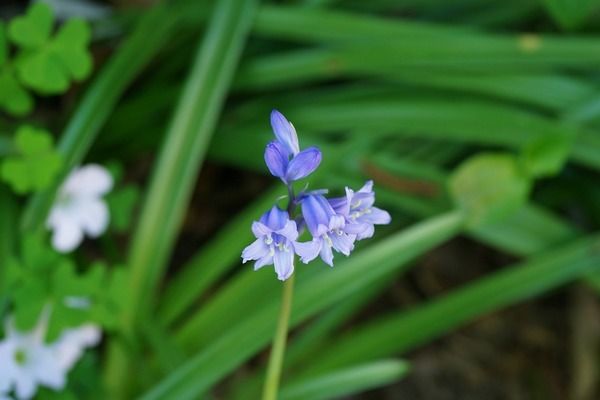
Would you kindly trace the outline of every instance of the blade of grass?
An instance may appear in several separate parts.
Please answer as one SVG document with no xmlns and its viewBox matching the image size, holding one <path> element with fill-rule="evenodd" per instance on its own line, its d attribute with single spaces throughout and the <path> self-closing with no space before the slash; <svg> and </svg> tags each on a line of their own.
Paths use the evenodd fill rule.
<svg viewBox="0 0 600 400">
<path fill-rule="evenodd" d="M 395 360 L 383 360 L 352 367 L 314 378 L 296 382 L 282 388 L 279 399 L 284 400 L 300 400 L 304 399 L 319 400 L 332 399 L 359 393 L 371 389 L 387 385 L 399 380 L 409 372 L 409 364 L 403 361 Z"/>
<path fill-rule="evenodd" d="M 327 351 L 312 359 L 303 374 L 320 373 L 347 365 L 407 351 L 439 336 L 481 315 L 536 296 L 597 270 L 600 262 L 600 236 L 596 235 L 578 240 L 536 256 L 526 261 L 486 277 L 411 311 L 386 316 L 373 321 L 362 328 L 332 342 Z"/>
<path fill-rule="evenodd" d="M 182 219 L 207 147 L 221 111 L 230 82 L 238 63 L 254 13 L 256 0 L 225 0 L 217 4 L 206 33 L 200 43 L 194 63 L 169 128 L 158 160 L 155 166 L 138 224 L 134 232 L 128 259 L 130 270 L 129 292 L 125 303 L 121 327 L 125 335 L 131 339 L 135 336 L 136 322 L 150 312 L 156 288 L 166 268 L 166 262 L 174 245 L 178 229 Z M 107 379 L 117 397 L 123 396 L 126 384 L 122 378 L 129 370 L 130 360 L 123 344 L 115 343 L 112 347 Z"/>
</svg>

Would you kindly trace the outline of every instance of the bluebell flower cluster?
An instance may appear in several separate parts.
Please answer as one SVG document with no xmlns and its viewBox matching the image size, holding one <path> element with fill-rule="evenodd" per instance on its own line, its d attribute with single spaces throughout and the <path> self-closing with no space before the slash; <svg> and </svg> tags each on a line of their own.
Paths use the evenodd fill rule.
<svg viewBox="0 0 600 400">
<path fill-rule="evenodd" d="M 326 199 L 327 190 L 303 191 L 296 196 L 292 185 L 294 181 L 305 178 L 317 169 L 322 159 L 321 151 L 316 147 L 309 147 L 301 152 L 295 127 L 277 109 L 271 112 L 271 124 L 276 140 L 267 144 L 264 155 L 265 162 L 271 174 L 282 180 L 288 189 L 289 196 L 287 210 L 282 209 L 275 205 L 252 224 L 252 232 L 257 239 L 242 251 L 243 262 L 255 260 L 254 269 L 257 270 L 267 265 L 273 265 L 279 280 L 287 280 L 293 273 L 296 254 L 304 264 L 319 257 L 328 265 L 333 266 L 334 251 L 348 256 L 354 248 L 354 242 L 372 237 L 374 233 L 374 225 L 390 223 L 391 219 L 389 213 L 374 206 L 375 198 L 372 181 L 368 181 L 356 192 L 346 186 L 345 196 Z M 298 237 L 306 227 L 313 239 L 299 243 Z"/>
</svg>

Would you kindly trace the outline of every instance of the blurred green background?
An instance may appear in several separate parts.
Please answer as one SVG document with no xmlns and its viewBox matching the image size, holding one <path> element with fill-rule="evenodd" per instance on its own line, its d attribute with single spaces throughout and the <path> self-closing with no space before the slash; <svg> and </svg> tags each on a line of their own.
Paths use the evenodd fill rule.
<svg viewBox="0 0 600 400">
<path fill-rule="evenodd" d="M 268 269 L 255 273 L 240 263 L 240 252 L 251 240 L 250 224 L 283 193 L 265 168 L 262 152 L 271 135 L 268 118 L 271 108 L 280 109 L 295 126 L 303 144 L 321 146 L 324 161 L 311 187 L 358 188 L 367 178 L 375 181 L 378 205 L 391 211 L 393 223 L 339 263 L 332 270 L 319 263 L 299 265 L 281 399 L 598 399 L 599 312 L 600 199 L 600 2 L 593 0 L 299 0 L 137 1 L 87 2 L 51 0 L 65 15 L 91 17 L 95 66 L 92 78 L 59 98 L 40 97 L 32 119 L 57 133 L 58 148 L 69 166 L 85 161 L 123 163 L 123 179 L 143 189 L 130 231 L 112 232 L 102 244 L 88 244 L 82 258 L 103 257 L 126 264 L 131 274 L 120 329 L 109 334 L 96 367 L 103 370 L 102 386 L 116 398 L 173 399 L 258 399 L 279 301 L 280 285 Z M 23 226 L 41 227 L 49 193 L 40 193 L 23 205 Z M 3 2 L 0 11 L 5 19 L 23 11 L 22 2 Z M 16 121 L 2 117 L 2 130 L 11 132 Z M 123 336 L 135 343 L 122 349 Z"/>
</svg>

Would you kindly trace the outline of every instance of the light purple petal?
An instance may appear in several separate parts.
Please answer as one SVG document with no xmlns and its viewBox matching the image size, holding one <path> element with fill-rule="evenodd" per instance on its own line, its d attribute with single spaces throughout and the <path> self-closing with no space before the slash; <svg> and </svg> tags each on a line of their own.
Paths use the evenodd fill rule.
<svg viewBox="0 0 600 400">
<path fill-rule="evenodd" d="M 348 256 L 353 249 L 354 245 L 355 235 L 349 235 L 343 232 L 339 231 L 333 231 L 329 236 L 333 244 L 333 248 L 337 251 L 347 256 Z"/>
<path fill-rule="evenodd" d="M 288 220 L 284 227 L 276 232 L 276 233 L 281 235 L 285 237 L 289 240 L 293 242 L 298 238 L 298 231 L 297 227 L 296 222 L 292 220 Z"/>
<path fill-rule="evenodd" d="M 361 240 L 365 239 L 370 238 L 374 235 L 374 225 L 370 224 L 364 224 L 366 225 L 366 229 L 356 235 L 356 240 Z"/>
<path fill-rule="evenodd" d="M 372 180 L 368 180 L 358 192 L 363 193 L 370 193 L 374 190 L 372 190 L 373 186 L 373 182 Z"/>
<path fill-rule="evenodd" d="M 315 147 L 310 147 L 297 154 L 288 164 L 286 172 L 286 180 L 289 182 L 295 181 L 303 178 L 314 172 L 319 165 L 320 164 L 322 155 L 319 149 Z"/>
<path fill-rule="evenodd" d="M 276 206 L 274 206 L 262 216 L 261 215 L 260 222 L 267 226 L 267 227 L 273 231 L 281 230 L 286 224 L 289 219 L 289 215 L 287 211 L 283 210 Z"/>
<path fill-rule="evenodd" d="M 274 260 L 274 267 L 278 277 L 278 279 L 283 281 L 289 278 L 292 274 L 294 270 L 293 262 L 294 260 L 294 253 L 290 247 L 292 243 L 286 243 L 283 250 L 276 250 L 273 258 Z"/>
<path fill-rule="evenodd" d="M 313 237 L 320 237 L 323 233 L 323 228 L 324 226 L 326 231 L 331 218 L 335 213 L 333 209 L 322 195 L 308 195 L 301 201 L 302 213 L 307 226 Z"/>
<path fill-rule="evenodd" d="M 243 263 L 245 263 L 250 260 L 257 260 L 262 258 L 268 255 L 270 250 L 269 246 L 267 246 L 263 238 L 259 238 L 244 249 L 242 253 Z"/>
<path fill-rule="evenodd" d="M 361 210 L 367 208 L 372 207 L 375 201 L 374 193 L 360 192 L 355 192 L 350 203 L 350 210 Z"/>
<path fill-rule="evenodd" d="M 258 238 L 269 234 L 273 231 L 270 228 L 261 222 L 256 222 L 256 221 L 252 223 L 252 228 L 251 228 L 254 235 Z"/>
<path fill-rule="evenodd" d="M 346 197 L 340 197 L 336 198 L 328 199 L 328 201 L 336 213 L 341 215 L 348 216 L 349 212 L 349 207 L 348 198 Z"/>
<path fill-rule="evenodd" d="M 323 245 L 321 247 L 320 254 L 321 258 L 324 262 L 332 267 L 333 267 L 333 256 L 332 247 L 325 241 L 323 241 Z"/>
<path fill-rule="evenodd" d="M 264 155 L 264 159 L 267 166 L 270 172 L 273 176 L 285 179 L 286 172 L 288 165 L 288 157 L 284 152 L 283 147 L 280 143 L 276 142 L 272 142 L 266 145 Z"/>
<path fill-rule="evenodd" d="M 318 256 L 321 249 L 322 243 L 322 238 L 316 238 L 311 241 L 307 242 L 298 242 L 294 243 L 294 249 L 296 253 L 300 258 L 302 262 L 306 264 L 313 260 Z"/>
<path fill-rule="evenodd" d="M 366 213 L 359 218 L 360 222 L 365 222 L 373 224 L 389 224 L 391 221 L 391 216 L 387 211 L 380 209 L 376 207 L 369 208 L 369 212 Z"/>
<path fill-rule="evenodd" d="M 271 125 L 274 133 L 277 139 L 285 148 L 288 154 L 296 155 L 299 151 L 299 146 L 296 131 L 292 124 L 278 111 L 274 109 L 271 113 Z"/>
<path fill-rule="evenodd" d="M 353 222 L 351 223 L 347 223 L 344 227 L 344 232 L 356 235 L 361 233 L 367 229 L 368 229 L 368 227 L 373 225 L 365 222 Z"/>
<path fill-rule="evenodd" d="M 329 225 L 329 230 L 335 230 L 343 228 L 345 224 L 345 218 L 341 215 L 334 215 L 330 217 Z"/>
<path fill-rule="evenodd" d="M 258 259 L 254 265 L 254 269 L 255 271 L 263 267 L 264 266 L 273 264 L 273 254 L 269 253 L 269 254 L 262 258 Z"/>
</svg>

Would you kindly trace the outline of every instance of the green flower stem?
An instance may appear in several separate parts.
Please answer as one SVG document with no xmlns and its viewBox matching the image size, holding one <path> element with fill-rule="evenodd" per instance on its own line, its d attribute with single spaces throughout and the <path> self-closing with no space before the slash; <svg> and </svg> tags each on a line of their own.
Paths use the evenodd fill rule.
<svg viewBox="0 0 600 400">
<path fill-rule="evenodd" d="M 294 273 L 290 278 L 284 282 L 282 300 L 278 322 L 276 329 L 271 352 L 264 386 L 262 400 L 277 400 L 278 391 L 286 345 L 286 342 L 290 317 L 294 285 Z"/>
</svg>

